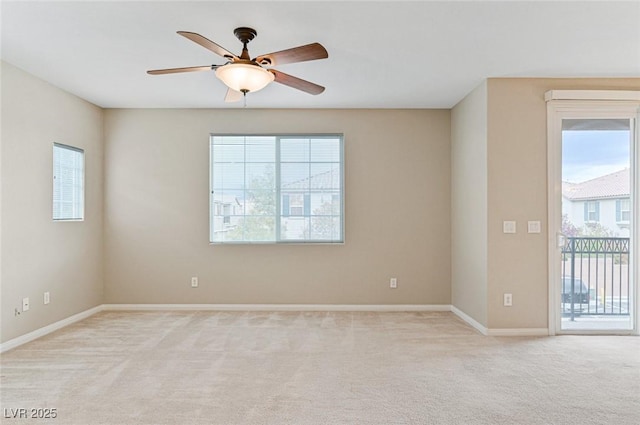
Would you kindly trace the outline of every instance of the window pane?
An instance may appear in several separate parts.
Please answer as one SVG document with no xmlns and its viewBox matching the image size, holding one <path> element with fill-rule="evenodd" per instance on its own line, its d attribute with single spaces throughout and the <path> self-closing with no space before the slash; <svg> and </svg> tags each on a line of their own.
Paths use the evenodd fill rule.
<svg viewBox="0 0 640 425">
<path fill-rule="evenodd" d="M 84 217 L 84 151 L 80 149 L 54 143 L 53 150 L 53 220 L 82 220 Z"/>
<path fill-rule="evenodd" d="M 310 181 L 309 185 L 311 190 L 322 189 L 339 189 L 341 184 L 340 171 L 340 163 L 331 164 L 333 163 L 322 163 L 318 164 L 312 163 L 310 166 Z"/>
<path fill-rule="evenodd" d="M 257 241 L 275 241 L 275 216 L 245 216 L 238 230 L 242 232 L 243 236 L 242 237 L 243 240 L 252 242 Z"/>
<path fill-rule="evenodd" d="M 215 164 L 213 172 L 213 180 L 212 184 L 214 189 L 227 189 L 244 190 L 244 169 L 245 167 L 243 163 L 218 163 L 220 164 Z"/>
<path fill-rule="evenodd" d="M 271 190 L 275 189 L 275 163 L 248 163 L 245 168 L 246 170 L 246 177 L 247 189 Z"/>
<path fill-rule="evenodd" d="M 211 225 L 214 238 L 219 237 L 232 230 L 237 226 L 244 213 L 244 201 L 241 195 L 231 192 L 216 191 L 212 194 L 211 209 L 212 222 Z"/>
<path fill-rule="evenodd" d="M 310 160 L 313 162 L 340 162 L 340 140 L 336 138 L 337 139 L 312 139 L 310 143 L 310 153 L 311 151 Z"/>
<path fill-rule="evenodd" d="M 275 137 L 248 137 L 246 144 L 246 162 L 275 162 Z"/>
<path fill-rule="evenodd" d="M 214 136 L 213 140 L 215 144 L 231 144 L 240 145 L 244 146 L 246 137 L 244 136 Z"/>
<path fill-rule="evenodd" d="M 311 193 L 311 215 L 315 216 L 322 215 L 339 215 L 341 207 L 339 192 L 325 192 L 321 193 Z"/>
<path fill-rule="evenodd" d="M 274 190 L 270 190 L 266 191 L 262 190 L 248 190 L 246 194 L 246 215 L 268 215 L 275 216 L 276 212 L 276 194 Z"/>
<path fill-rule="evenodd" d="M 281 219 L 281 240 L 303 240 L 308 239 L 309 235 L 309 217 L 287 217 Z"/>
<path fill-rule="evenodd" d="M 213 146 L 213 158 L 214 162 L 219 163 L 225 162 L 236 163 L 242 163 L 244 160 L 244 147 L 241 145 L 232 145 L 220 144 Z"/>
<path fill-rule="evenodd" d="M 280 146 L 280 154 L 281 162 L 309 162 L 309 139 L 292 139 L 282 139 Z"/>
<path fill-rule="evenodd" d="M 288 163 L 286 164 L 281 164 L 281 186 L 283 190 L 300 189 L 309 190 L 309 163 Z"/>
<path fill-rule="evenodd" d="M 237 220 L 234 220 L 234 224 L 225 229 L 214 230 L 212 237 L 212 242 L 222 243 L 223 242 L 239 242 L 243 241 L 243 233 L 241 227 L 240 228 L 243 218 L 244 217 L 238 217 Z"/>
<path fill-rule="evenodd" d="M 339 217 L 324 216 L 322 217 L 311 217 L 311 223 L 310 240 L 335 240 L 339 238 L 340 234 L 340 221 Z"/>
<path fill-rule="evenodd" d="M 310 205 L 309 194 L 305 191 L 295 191 L 297 192 L 288 191 L 282 193 L 281 200 L 281 216 L 298 216 L 307 215 L 304 211 L 310 209 Z"/>
</svg>

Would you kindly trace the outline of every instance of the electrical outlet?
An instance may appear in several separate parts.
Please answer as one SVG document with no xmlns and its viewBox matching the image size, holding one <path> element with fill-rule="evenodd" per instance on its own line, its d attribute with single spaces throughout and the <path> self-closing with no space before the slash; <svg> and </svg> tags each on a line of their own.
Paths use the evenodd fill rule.
<svg viewBox="0 0 640 425">
<path fill-rule="evenodd" d="M 22 311 L 24 312 L 28 311 L 30 307 L 29 299 L 28 297 L 22 299 Z"/>
<path fill-rule="evenodd" d="M 191 287 L 193 288 L 197 288 L 199 284 L 198 281 L 198 277 L 192 277 L 191 280 Z"/>
<path fill-rule="evenodd" d="M 512 294 L 510 293 L 506 293 L 504 294 L 503 305 L 507 307 L 511 307 L 512 305 Z"/>
<path fill-rule="evenodd" d="M 391 278 L 390 281 L 390 288 L 395 288 L 393 289 L 397 288 L 397 278 Z"/>
<path fill-rule="evenodd" d="M 50 303 L 50 292 L 44 292 L 43 301 L 44 304 L 46 305 Z"/>
</svg>

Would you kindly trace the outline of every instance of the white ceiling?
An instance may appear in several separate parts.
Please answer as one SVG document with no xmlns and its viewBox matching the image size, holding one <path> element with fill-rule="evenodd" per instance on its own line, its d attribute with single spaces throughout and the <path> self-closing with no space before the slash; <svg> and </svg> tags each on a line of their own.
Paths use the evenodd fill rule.
<svg viewBox="0 0 640 425">
<path fill-rule="evenodd" d="M 318 41 L 329 51 L 329 59 L 280 66 L 279 70 L 326 86 L 326 92 L 315 97 L 276 83 L 248 96 L 248 107 L 270 108 L 450 108 L 487 77 L 640 77 L 640 1 L 606 2 L 556 1 L 552 2 L 418 1 L 407 2 L 389 1 L 301 1 L 269 2 L 172 1 L 35 2 L 2 0 L 2 59 L 102 107 L 156 107 L 205 108 L 242 107 L 224 103 L 225 86 L 210 72 L 154 76 L 145 74 L 148 69 L 221 64 L 223 59 L 175 33 L 179 30 L 196 32 L 239 54 L 242 46 L 233 34 L 234 27 L 249 26 L 258 30 L 258 37 L 248 45 L 252 56 Z"/>
</svg>

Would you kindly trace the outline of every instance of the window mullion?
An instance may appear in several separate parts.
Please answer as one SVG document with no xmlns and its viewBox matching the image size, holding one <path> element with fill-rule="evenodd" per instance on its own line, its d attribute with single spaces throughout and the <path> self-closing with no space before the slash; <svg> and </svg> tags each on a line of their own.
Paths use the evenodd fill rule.
<svg viewBox="0 0 640 425">
<path fill-rule="evenodd" d="M 243 221 L 242 240 L 246 242 L 247 216 L 247 207 L 246 209 L 247 201 L 247 193 L 248 195 L 247 186 L 247 138 L 246 135 L 243 139 L 243 203 L 244 205 L 242 211 L 243 217 Z M 224 216 L 224 209 L 223 214 Z"/>
<path fill-rule="evenodd" d="M 340 240 L 344 241 L 345 215 L 345 210 L 344 206 L 345 200 L 345 195 L 344 166 L 344 138 L 340 138 L 339 144 L 340 148 L 340 152 L 339 156 L 340 164 L 339 163 L 340 171 L 340 225 Z"/>
<path fill-rule="evenodd" d="M 281 139 L 278 135 L 275 139 L 275 150 L 276 148 L 275 157 L 275 173 L 275 205 L 276 209 L 275 214 L 275 232 L 276 230 L 275 241 L 277 242 L 281 242 L 281 180 L 280 182 L 281 174 L 280 147 L 280 141 Z"/>
<path fill-rule="evenodd" d="M 312 148 L 311 144 L 311 140 L 308 139 L 309 150 L 308 155 L 308 173 L 309 179 L 308 177 L 309 186 L 307 192 L 308 202 L 303 195 L 303 213 L 308 213 L 305 218 L 307 222 L 308 230 L 309 234 L 307 236 L 307 240 L 312 240 L 312 234 L 311 211 L 311 187 L 312 181 L 311 158 L 312 158 L 311 154 Z M 306 209 L 307 201 L 309 204 L 309 208 L 307 212 Z"/>
</svg>

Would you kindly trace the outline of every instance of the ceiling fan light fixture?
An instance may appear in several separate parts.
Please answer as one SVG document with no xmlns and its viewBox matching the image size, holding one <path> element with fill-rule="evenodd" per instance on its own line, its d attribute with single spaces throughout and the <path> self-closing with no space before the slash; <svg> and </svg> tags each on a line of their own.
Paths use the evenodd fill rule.
<svg viewBox="0 0 640 425">
<path fill-rule="evenodd" d="M 274 80 L 274 74 L 259 66 L 245 63 L 232 63 L 217 68 L 215 71 L 216 76 L 228 87 L 233 90 L 240 92 L 255 92 L 262 89 Z"/>
</svg>

